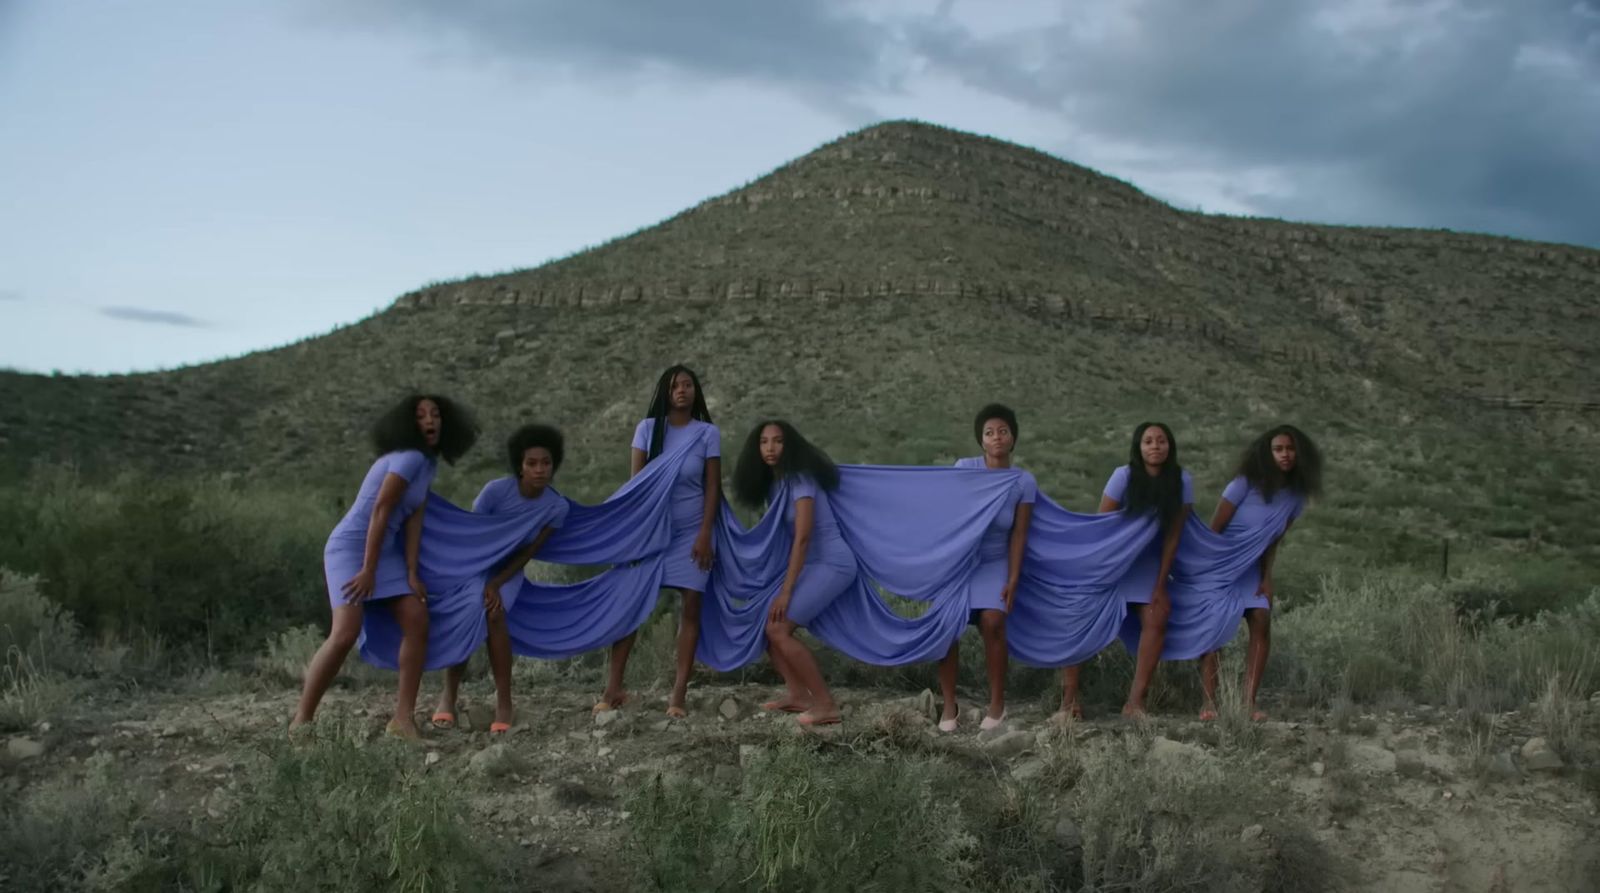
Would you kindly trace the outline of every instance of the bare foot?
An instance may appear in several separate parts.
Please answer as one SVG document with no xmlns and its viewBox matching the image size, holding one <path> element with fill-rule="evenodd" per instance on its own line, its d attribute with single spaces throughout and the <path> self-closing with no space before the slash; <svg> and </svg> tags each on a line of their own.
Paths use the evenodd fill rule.
<svg viewBox="0 0 1600 893">
<path fill-rule="evenodd" d="M 1201 721 L 1207 722 L 1214 721 L 1219 717 L 1214 707 L 1205 707 L 1200 712 L 1199 717 Z"/>
<path fill-rule="evenodd" d="M 1268 717 L 1264 711 L 1258 709 L 1251 712 L 1251 720 L 1254 722 L 1264 722 Z"/>
<path fill-rule="evenodd" d="M 1121 712 L 1124 718 L 1135 719 L 1142 719 L 1147 718 L 1147 713 L 1143 705 L 1129 703 L 1124 705 Z"/>
<path fill-rule="evenodd" d="M 809 705 L 803 701 L 792 696 L 787 695 L 783 697 L 765 702 L 760 706 L 762 710 L 771 712 L 800 713 L 808 709 Z"/>
<path fill-rule="evenodd" d="M 687 713 L 685 707 L 679 704 L 670 704 L 666 709 L 666 714 L 669 718 L 676 719 L 682 719 L 687 717 Z"/>
<path fill-rule="evenodd" d="M 808 710 L 796 716 L 796 721 L 803 726 L 815 726 L 836 725 L 841 722 L 841 717 L 837 710 L 826 712 L 814 712 Z"/>
<path fill-rule="evenodd" d="M 388 736 L 410 741 L 421 741 L 420 733 L 414 722 L 408 717 L 402 720 L 398 718 L 392 720 L 386 725 L 385 732 Z"/>
<path fill-rule="evenodd" d="M 601 699 L 592 707 L 592 713 L 599 713 L 608 712 L 619 708 L 629 700 L 629 695 L 624 691 L 612 691 L 608 690 L 602 694 Z"/>
<path fill-rule="evenodd" d="M 1052 721 L 1062 723 L 1074 720 L 1080 720 L 1084 719 L 1084 712 L 1080 702 L 1075 701 L 1071 703 L 1064 705 L 1051 717 Z"/>
</svg>

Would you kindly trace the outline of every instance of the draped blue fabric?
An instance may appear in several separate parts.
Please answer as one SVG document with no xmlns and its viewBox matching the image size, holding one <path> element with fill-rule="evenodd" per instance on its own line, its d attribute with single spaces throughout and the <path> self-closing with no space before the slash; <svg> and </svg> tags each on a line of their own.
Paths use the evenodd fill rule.
<svg viewBox="0 0 1600 893">
<path fill-rule="evenodd" d="M 812 636 L 852 658 L 881 666 L 938 660 L 969 622 L 969 597 L 984 531 L 1017 499 L 1016 470 L 847 465 L 828 499 L 839 533 L 855 563 L 855 578 L 841 586 L 837 556 L 827 579 L 829 603 L 807 623 Z M 671 490 L 683 463 L 700 454 L 693 443 L 658 458 L 599 506 L 572 504 L 563 527 L 554 530 L 536 557 L 542 561 L 611 568 L 571 586 L 535 583 L 517 575 L 502 589 L 514 651 L 527 657 L 560 658 L 607 646 L 643 625 L 656 606 L 671 529 Z M 1140 629 L 1125 607 L 1129 592 L 1149 593 L 1159 566 L 1155 516 L 1087 515 L 1067 510 L 1040 493 L 1034 507 L 1020 580 L 1006 631 L 1013 656 L 1033 666 L 1058 667 L 1084 662 L 1119 638 L 1135 646 Z M 483 582 L 545 526 L 537 511 L 488 516 L 465 511 L 436 495 L 428 498 L 419 568 L 430 593 L 429 669 L 464 661 L 488 634 L 482 600 Z M 781 483 L 772 494 L 772 508 L 748 529 L 725 504 L 714 528 L 715 560 L 703 603 L 697 659 L 715 670 L 733 670 L 758 660 L 764 651 L 766 614 L 785 577 L 794 535 L 781 509 L 787 496 Z M 1216 534 L 1190 515 L 1169 586 L 1173 606 L 1163 657 L 1190 659 L 1227 642 L 1259 580 L 1259 558 L 1290 522 L 1295 504 L 1283 499 L 1271 522 Z M 370 663 L 393 668 L 401 636 L 388 611 L 367 611 L 360 652 Z"/>
<path fill-rule="evenodd" d="M 1221 648 L 1231 640 L 1247 607 L 1251 607 L 1261 579 L 1260 560 L 1267 549 L 1282 535 L 1298 509 L 1298 501 L 1283 498 L 1275 502 L 1256 525 L 1233 524 L 1221 533 L 1214 532 L 1196 516 L 1190 514 L 1175 558 L 1168 590 L 1172 605 L 1162 651 L 1162 660 L 1191 660 Z M 1129 615 L 1120 633 L 1129 650 L 1136 650 L 1141 628 L 1136 615 Z"/>
</svg>

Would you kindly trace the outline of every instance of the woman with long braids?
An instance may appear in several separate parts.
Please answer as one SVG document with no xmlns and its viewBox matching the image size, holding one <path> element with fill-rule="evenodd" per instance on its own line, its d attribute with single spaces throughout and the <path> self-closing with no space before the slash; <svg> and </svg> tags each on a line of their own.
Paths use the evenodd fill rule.
<svg viewBox="0 0 1600 893">
<path fill-rule="evenodd" d="M 427 594 L 418 572 L 418 558 L 424 519 L 424 506 L 440 457 L 453 464 L 477 440 L 477 427 L 468 409 L 443 396 L 414 394 L 401 401 L 378 419 L 371 434 L 377 457 L 364 478 L 350 508 L 329 536 L 324 552 L 324 568 L 332 614 L 331 631 L 306 668 L 302 695 L 290 728 L 312 722 L 319 703 L 360 634 L 367 603 L 380 603 L 392 613 L 403 634 L 398 659 L 398 691 L 394 715 L 386 727 L 390 734 L 408 738 L 420 737 L 413 717 L 427 646 L 428 623 Z"/>
<path fill-rule="evenodd" d="M 1123 587 L 1128 610 L 1136 613 L 1140 629 L 1134 677 L 1122 713 L 1129 717 L 1143 717 L 1148 687 L 1161 657 L 1166 626 L 1172 609 L 1167 586 L 1185 522 L 1193 508 L 1192 476 L 1179 465 L 1177 441 L 1168 426 L 1159 422 L 1142 422 L 1134 430 L 1127 463 L 1114 469 L 1104 488 L 1098 511 L 1102 513 L 1121 511 L 1131 517 L 1153 515 L 1159 519 L 1161 534 L 1137 561 L 1129 575 L 1138 575 L 1139 585 Z M 1059 716 L 1083 717 L 1079 694 L 1081 665 L 1063 667 L 1063 700 Z"/>
<path fill-rule="evenodd" d="M 1005 716 L 1005 684 L 1008 662 L 1005 624 L 1017 590 L 1034 504 L 1037 498 L 1037 485 L 1031 473 L 1021 471 L 1006 509 L 998 513 L 984 533 L 979 546 L 978 565 L 970 580 L 969 608 L 984 641 L 989 691 L 988 709 L 980 725 L 984 731 L 1000 725 Z M 974 435 L 984 455 L 957 460 L 956 467 L 996 470 L 1009 469 L 1019 430 L 1015 412 L 1001 404 L 990 404 L 980 409 L 974 421 Z M 943 715 L 937 727 L 944 732 L 955 732 L 958 727 L 959 708 L 956 699 L 956 685 L 959 673 L 959 636 L 940 663 L 938 675 L 943 697 Z"/>
<path fill-rule="evenodd" d="M 666 453 L 692 449 L 701 461 L 685 462 L 671 495 L 672 537 L 665 556 L 663 587 L 677 589 L 682 595 L 682 614 L 677 637 L 675 679 L 666 710 L 668 717 L 680 718 L 686 715 L 685 700 L 698 638 L 702 597 L 713 561 L 712 531 L 721 500 L 720 432 L 712 422 L 697 375 L 685 365 L 674 365 L 661 374 L 645 418 L 637 425 L 632 442 L 630 476 L 638 475 L 649 462 Z M 637 633 L 631 633 L 611 646 L 607 687 L 593 709 L 599 713 L 620 707 L 627 698 L 624 683 L 626 664 Z"/>
<path fill-rule="evenodd" d="M 1309 437 L 1292 425 L 1281 424 L 1259 435 L 1245 451 L 1233 480 L 1225 488 L 1210 525 L 1213 531 L 1232 536 L 1259 535 L 1269 540 L 1251 574 L 1258 576 L 1253 595 L 1246 599 L 1244 613 L 1249 633 L 1245 677 L 1245 702 L 1255 721 L 1266 719 L 1265 713 L 1254 708 L 1270 647 L 1270 617 L 1275 591 L 1272 573 L 1278 545 L 1303 510 L 1307 499 L 1320 494 L 1322 467 L 1321 451 Z M 1215 698 L 1219 656 L 1214 649 L 1200 658 L 1204 702 L 1201 719 L 1216 719 Z"/>
<path fill-rule="evenodd" d="M 758 423 L 747 437 L 736 467 L 733 485 L 736 499 L 746 506 L 781 512 L 792 541 L 786 572 L 767 613 L 766 632 L 769 657 L 786 684 L 785 695 L 762 705 L 764 709 L 796 713 L 798 723 L 808 726 L 838 724 L 840 712 L 809 649 L 793 633 L 810 622 L 858 579 L 856 559 L 842 538 L 827 495 L 838 487 L 839 471 L 831 459 L 784 420 L 769 420 Z M 774 497 L 781 497 L 781 504 L 773 504 Z"/>
</svg>

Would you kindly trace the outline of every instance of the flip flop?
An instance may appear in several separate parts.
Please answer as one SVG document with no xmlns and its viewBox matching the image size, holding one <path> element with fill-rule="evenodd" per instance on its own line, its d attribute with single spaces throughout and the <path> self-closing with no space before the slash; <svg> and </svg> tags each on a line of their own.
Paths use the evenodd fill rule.
<svg viewBox="0 0 1600 893">
<path fill-rule="evenodd" d="M 492 736 L 505 735 L 511 730 L 511 723 L 497 722 L 492 722 L 489 729 L 489 734 Z"/>
<path fill-rule="evenodd" d="M 938 724 L 938 731 L 946 733 L 952 733 L 958 730 L 959 726 L 959 719 L 941 719 Z"/>
<path fill-rule="evenodd" d="M 994 729 L 998 727 L 1004 723 L 1007 717 L 1007 712 L 1003 710 L 1002 715 L 997 718 L 992 718 L 986 715 L 980 723 L 980 730 L 986 731 Z"/>
<path fill-rule="evenodd" d="M 451 730 L 455 728 L 456 722 L 456 718 L 454 712 L 439 711 L 434 713 L 430 719 L 430 725 L 437 730 Z"/>
</svg>

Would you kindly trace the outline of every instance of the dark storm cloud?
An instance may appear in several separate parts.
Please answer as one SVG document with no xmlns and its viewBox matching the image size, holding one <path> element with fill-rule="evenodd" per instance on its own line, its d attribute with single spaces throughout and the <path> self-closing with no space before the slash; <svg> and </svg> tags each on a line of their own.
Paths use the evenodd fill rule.
<svg viewBox="0 0 1600 893">
<path fill-rule="evenodd" d="M 124 306 L 99 307 L 99 312 L 103 315 L 115 319 L 188 328 L 207 328 L 210 324 L 205 321 L 183 313 L 145 308 Z"/>
<path fill-rule="evenodd" d="M 1114 172 L 1137 182 L 1141 170 L 1178 168 L 1241 184 L 1230 192 L 1261 213 L 1309 220 L 1456 228 L 1600 246 L 1600 19 L 1596 0 L 1213 0 L 1088 0 L 1061 4 L 1057 23 L 1005 30 L 1006 5 L 966 2 L 956 9 L 872 20 L 823 2 L 752 3 L 738 0 L 674 3 L 628 0 L 580 3 L 413 0 L 382 4 L 349 0 L 340 7 L 347 16 L 446 29 L 500 54 L 571 67 L 582 76 L 630 75 L 664 67 L 700 77 L 771 82 L 812 98 L 833 97 L 843 115 L 930 71 L 1054 117 L 1075 138 L 1135 148 L 1144 161 Z M 982 37 L 960 24 L 967 13 L 988 17 Z M 1270 170 L 1274 186 L 1252 191 L 1250 173 Z M 982 117 L 966 109 L 961 124 Z M 938 122 L 936 108 L 918 114 Z"/>
</svg>

